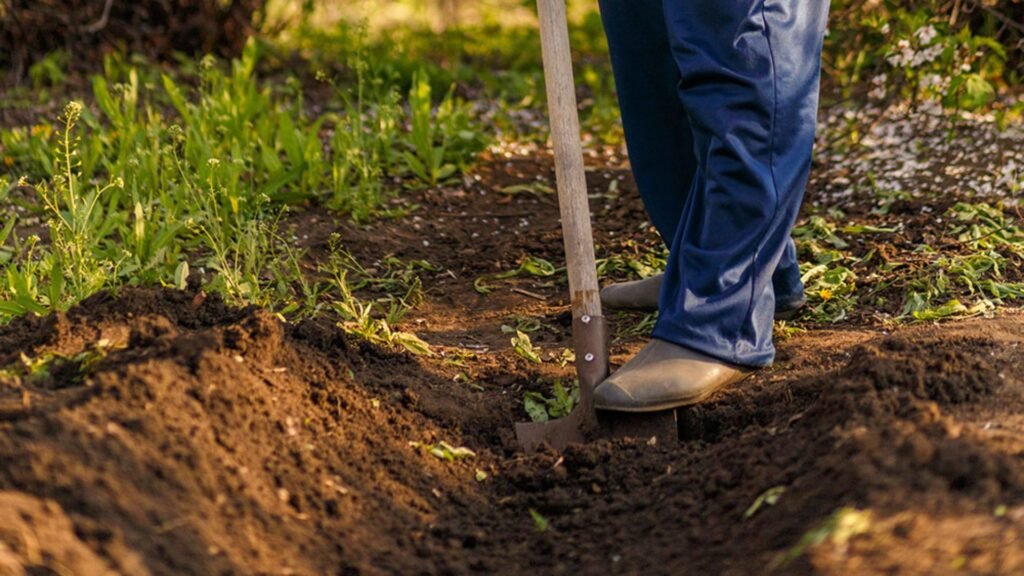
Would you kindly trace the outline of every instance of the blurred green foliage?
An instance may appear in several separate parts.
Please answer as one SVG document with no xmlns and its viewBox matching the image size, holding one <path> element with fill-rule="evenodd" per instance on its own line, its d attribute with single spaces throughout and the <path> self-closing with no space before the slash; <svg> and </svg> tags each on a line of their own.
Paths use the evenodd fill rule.
<svg viewBox="0 0 1024 576">
<path fill-rule="evenodd" d="M 881 100 L 888 98 L 938 98 L 947 109 L 974 110 L 988 106 L 1000 89 L 1019 85 L 1023 79 L 1020 64 L 1024 62 L 1024 5 L 1016 0 L 879 0 L 868 2 L 849 0 L 833 0 L 830 31 L 826 41 L 825 57 L 826 77 L 848 97 L 862 89 L 869 89 L 871 97 Z"/>
<path fill-rule="evenodd" d="M 32 86 L 0 94 L 5 110 L 51 104 L 54 99 L 77 97 L 90 105 L 70 107 L 63 116 L 0 128 L 0 205 L 0 319 L 19 313 L 63 309 L 96 289 L 132 283 L 183 285 L 190 270 L 208 273 L 207 285 L 233 299 L 291 311 L 315 310 L 330 292 L 365 333 L 392 334 L 341 285 L 331 288 L 310 282 L 298 269 L 299 252 L 290 247 L 276 225 L 291 204 L 314 203 L 364 220 L 414 209 L 398 200 L 403 190 L 448 186 L 469 172 L 489 144 L 543 144 L 547 138 L 541 55 L 531 0 L 408 0 L 387 2 L 364 0 L 352 3 L 279 3 L 278 12 L 261 17 L 268 29 L 232 61 L 180 57 L 174 66 L 149 62 L 137 55 L 110 54 L 88 83 L 69 71 L 74 56 L 62 50 L 38 61 L 28 71 Z M 825 48 L 825 96 L 882 104 L 932 99 L 954 112 L 992 110 L 1004 124 L 1020 116 L 1024 104 L 999 97 L 1021 85 L 1022 2 L 1015 0 L 835 0 Z M 623 139 L 601 20 L 594 1 L 570 2 L 572 42 L 582 124 L 587 146 L 621 145 Z M 963 312 L 948 303 L 957 284 L 981 304 L 1024 297 L 1020 286 L 1002 281 L 1006 247 L 982 247 L 968 258 L 936 260 L 929 272 L 936 281 L 909 286 L 904 315 L 918 319 Z M 858 301 L 858 283 L 869 270 L 845 252 L 839 233 L 860 233 L 812 219 L 798 228 L 813 319 L 841 320 Z M 18 233 L 25 220 L 43 224 L 46 239 Z M 369 23 L 352 20 L 361 10 L 376 16 Z M 401 305 L 387 318 L 389 326 L 401 318 Z M 645 276 L 655 263 L 629 268 Z"/>
</svg>

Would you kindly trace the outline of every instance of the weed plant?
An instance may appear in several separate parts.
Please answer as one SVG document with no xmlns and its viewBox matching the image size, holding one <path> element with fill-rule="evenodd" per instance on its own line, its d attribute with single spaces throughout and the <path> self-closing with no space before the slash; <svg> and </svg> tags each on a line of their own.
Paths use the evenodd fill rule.
<svg viewBox="0 0 1024 576">
<path fill-rule="evenodd" d="M 793 230 L 802 261 L 801 269 L 808 299 L 808 309 L 802 316 L 803 321 L 840 322 L 860 306 L 885 306 L 887 297 L 882 294 L 896 295 L 902 303 L 894 319 L 898 321 L 932 321 L 946 318 L 984 313 L 998 306 L 1024 297 L 1024 283 L 1006 278 L 1006 272 L 1019 266 L 1024 253 L 1024 232 L 1016 219 L 1008 215 L 1002 206 L 961 202 L 950 208 L 943 218 L 945 243 L 937 246 L 922 244 L 901 260 L 882 260 L 873 249 L 856 256 L 844 236 L 894 233 L 897 229 L 852 225 L 839 228 L 824 216 L 813 216 Z"/>
<path fill-rule="evenodd" d="M 404 296 L 389 294 L 377 300 L 364 300 L 355 296 L 353 286 L 364 287 L 371 282 L 366 279 L 372 275 L 344 250 L 335 237 L 331 244 L 331 249 L 327 259 L 321 266 L 319 271 L 323 281 L 324 302 L 343 320 L 339 325 L 348 333 L 370 342 L 403 349 L 417 355 L 434 355 L 433 351 L 427 343 L 412 333 L 395 329 L 402 321 L 413 305 L 421 299 L 419 278 L 412 275 L 415 265 L 394 267 L 406 271 L 405 276 L 400 273 L 391 276 L 399 278 L 398 285 L 405 288 Z M 398 260 L 391 263 L 401 264 Z M 349 276 L 355 276 L 354 282 Z"/>
</svg>

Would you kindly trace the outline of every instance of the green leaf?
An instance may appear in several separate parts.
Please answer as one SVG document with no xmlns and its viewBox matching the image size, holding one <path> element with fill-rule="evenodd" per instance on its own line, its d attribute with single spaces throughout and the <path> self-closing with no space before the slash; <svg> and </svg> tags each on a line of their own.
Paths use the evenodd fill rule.
<svg viewBox="0 0 1024 576">
<path fill-rule="evenodd" d="M 110 121 L 116 125 L 120 124 L 120 111 L 116 103 L 110 93 L 108 85 L 105 79 L 101 76 L 94 76 L 92 80 L 93 93 L 97 104 Z"/>
<path fill-rule="evenodd" d="M 850 234 L 871 233 L 892 233 L 898 230 L 894 227 L 888 228 L 862 224 L 859 225 L 852 225 L 846 226 L 841 229 L 842 232 Z"/>
<path fill-rule="evenodd" d="M 549 185 L 539 182 L 528 184 L 520 184 L 507 186 L 500 189 L 499 192 L 506 195 L 529 194 L 541 195 L 542 194 L 551 194 L 555 192 Z"/>
<path fill-rule="evenodd" d="M 409 332 L 395 332 L 392 336 L 392 341 L 414 355 L 425 356 L 433 356 L 434 353 L 429 344 L 414 334 Z"/>
<path fill-rule="evenodd" d="M 937 320 L 966 313 L 969 309 L 957 299 L 953 299 L 938 307 L 914 311 L 912 315 L 916 320 L 925 321 Z"/>
<path fill-rule="evenodd" d="M 433 179 L 436 182 L 446 180 L 452 176 L 457 172 L 457 167 L 452 164 L 443 164 L 439 169 Z"/>
<path fill-rule="evenodd" d="M 66 279 L 62 267 L 54 264 L 50 269 L 50 283 L 47 290 L 50 308 L 56 309 L 61 303 L 65 290 Z M 33 298 L 32 303 L 36 304 Z"/>
<path fill-rule="evenodd" d="M 136 245 L 141 248 L 145 237 L 145 214 L 141 202 L 136 202 L 134 206 L 134 216 L 135 220 L 134 225 L 134 234 Z"/>
<path fill-rule="evenodd" d="M 4 245 L 14 228 L 18 219 L 12 215 L 8 220 L 3 229 L 0 229 L 0 248 Z"/>
<path fill-rule="evenodd" d="M 990 102 L 995 96 L 995 90 L 993 86 L 979 74 L 970 74 L 965 78 L 963 96 L 961 100 L 961 105 L 968 110 L 972 110 L 983 107 Z"/>
<path fill-rule="evenodd" d="M 840 546 L 845 545 L 851 538 L 870 531 L 873 519 L 870 511 L 864 511 L 849 507 L 845 507 L 838 510 L 816 527 L 804 534 L 796 545 L 787 551 L 778 555 L 768 566 L 769 571 L 785 566 L 808 551 L 828 541 Z"/>
<path fill-rule="evenodd" d="M 189 265 L 187 261 L 180 262 L 175 271 L 174 278 L 174 285 L 177 290 L 185 290 L 187 287 L 187 282 L 189 274 Z"/>
<path fill-rule="evenodd" d="M 454 461 L 468 458 L 472 458 L 476 456 L 475 452 L 465 447 L 455 447 L 446 442 L 442 441 L 426 447 L 430 454 L 440 459 L 447 461 Z"/>
<path fill-rule="evenodd" d="M 161 77 L 164 89 L 172 105 L 178 112 L 186 125 L 192 124 L 192 117 L 185 97 L 181 90 L 170 76 L 164 73 Z"/>
<path fill-rule="evenodd" d="M 750 507 L 746 510 L 743 516 L 745 520 L 752 517 L 765 505 L 774 506 L 786 489 L 784 486 L 777 486 L 768 489 L 757 497 Z"/>
<path fill-rule="evenodd" d="M 524 407 L 528 415 L 533 422 L 547 422 L 549 419 L 546 400 L 541 394 L 534 392 L 527 392 L 524 396 Z"/>
<path fill-rule="evenodd" d="M 531 341 L 529 335 L 517 329 L 515 336 L 510 339 L 511 344 L 515 352 L 521 357 L 531 362 L 539 364 L 543 362 Z"/>
<path fill-rule="evenodd" d="M 534 523 L 534 526 L 537 532 L 542 533 L 546 532 L 550 526 L 550 522 L 536 510 L 531 508 L 529 509 L 529 513 Z"/>
<path fill-rule="evenodd" d="M 552 263 L 542 258 L 532 256 L 528 256 L 519 267 L 521 271 L 537 277 L 550 277 L 556 273 L 556 268 Z"/>
<path fill-rule="evenodd" d="M 906 300 L 900 314 L 900 317 L 904 317 L 909 315 L 913 315 L 928 307 L 928 303 L 924 295 L 916 291 L 911 291 L 907 296 Z"/>
</svg>

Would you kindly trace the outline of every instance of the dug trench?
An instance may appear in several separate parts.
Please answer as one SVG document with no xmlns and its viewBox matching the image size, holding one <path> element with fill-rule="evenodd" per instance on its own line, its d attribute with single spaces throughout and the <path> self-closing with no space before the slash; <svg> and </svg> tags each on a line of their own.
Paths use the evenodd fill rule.
<svg viewBox="0 0 1024 576">
<path fill-rule="evenodd" d="M 424 192 L 418 213 L 367 227 L 325 218 L 315 209 L 292 216 L 297 240 L 315 260 L 334 232 L 362 262 L 393 253 L 403 260 L 429 257 L 438 271 L 424 282 L 425 300 L 407 320 L 437 351 L 431 358 L 386 350 L 347 335 L 329 315 L 290 324 L 262 308 L 235 308 L 200 290 L 127 288 L 94 296 L 66 313 L 17 319 L 0 330 L 0 574 L 608 574 L 854 574 L 1021 573 L 1024 562 L 1024 314 L 1008 310 L 989 318 L 897 327 L 862 320 L 839 327 L 812 324 L 779 340 L 777 364 L 682 415 L 679 441 L 599 440 L 558 453 L 523 454 L 515 448 L 512 423 L 525 418 L 521 394 L 572 370 L 553 361 L 531 364 L 511 351 L 501 325 L 529 315 L 544 320 L 533 341 L 551 357 L 569 342 L 564 285 L 514 280 L 485 296 L 473 291 L 474 278 L 510 268 L 526 253 L 558 261 L 557 213 L 548 194 L 493 196 L 494 189 L 551 169 L 511 161 L 503 165 L 503 182 L 483 184 Z M 649 236 L 638 200 L 626 196 L 595 198 L 596 232 L 601 252 L 629 250 Z M 636 336 L 615 338 L 612 363 L 619 364 L 643 342 Z M 591 190 L 608 190 L 620 171 L 590 171 Z"/>
</svg>

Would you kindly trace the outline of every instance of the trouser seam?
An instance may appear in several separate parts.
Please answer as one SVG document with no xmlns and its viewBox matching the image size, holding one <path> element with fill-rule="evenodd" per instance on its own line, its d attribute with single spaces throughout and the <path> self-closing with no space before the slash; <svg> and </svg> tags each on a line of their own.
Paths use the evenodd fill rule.
<svg viewBox="0 0 1024 576">
<path fill-rule="evenodd" d="M 771 36 L 766 15 L 766 0 L 762 0 L 760 10 L 771 70 L 772 103 L 769 132 L 769 172 L 771 176 L 771 184 L 774 191 L 774 200 L 772 208 L 772 214 L 768 221 L 769 230 L 777 216 L 780 199 L 780 192 L 775 171 L 775 152 L 777 128 L 778 102 L 778 83 L 775 59 Z M 744 321 L 738 325 L 734 341 L 738 343 L 742 331 L 748 320 L 753 321 L 752 317 L 757 288 L 755 280 L 757 276 L 759 257 L 764 248 L 764 242 L 758 242 L 751 260 L 751 284 L 750 297 Z"/>
</svg>

